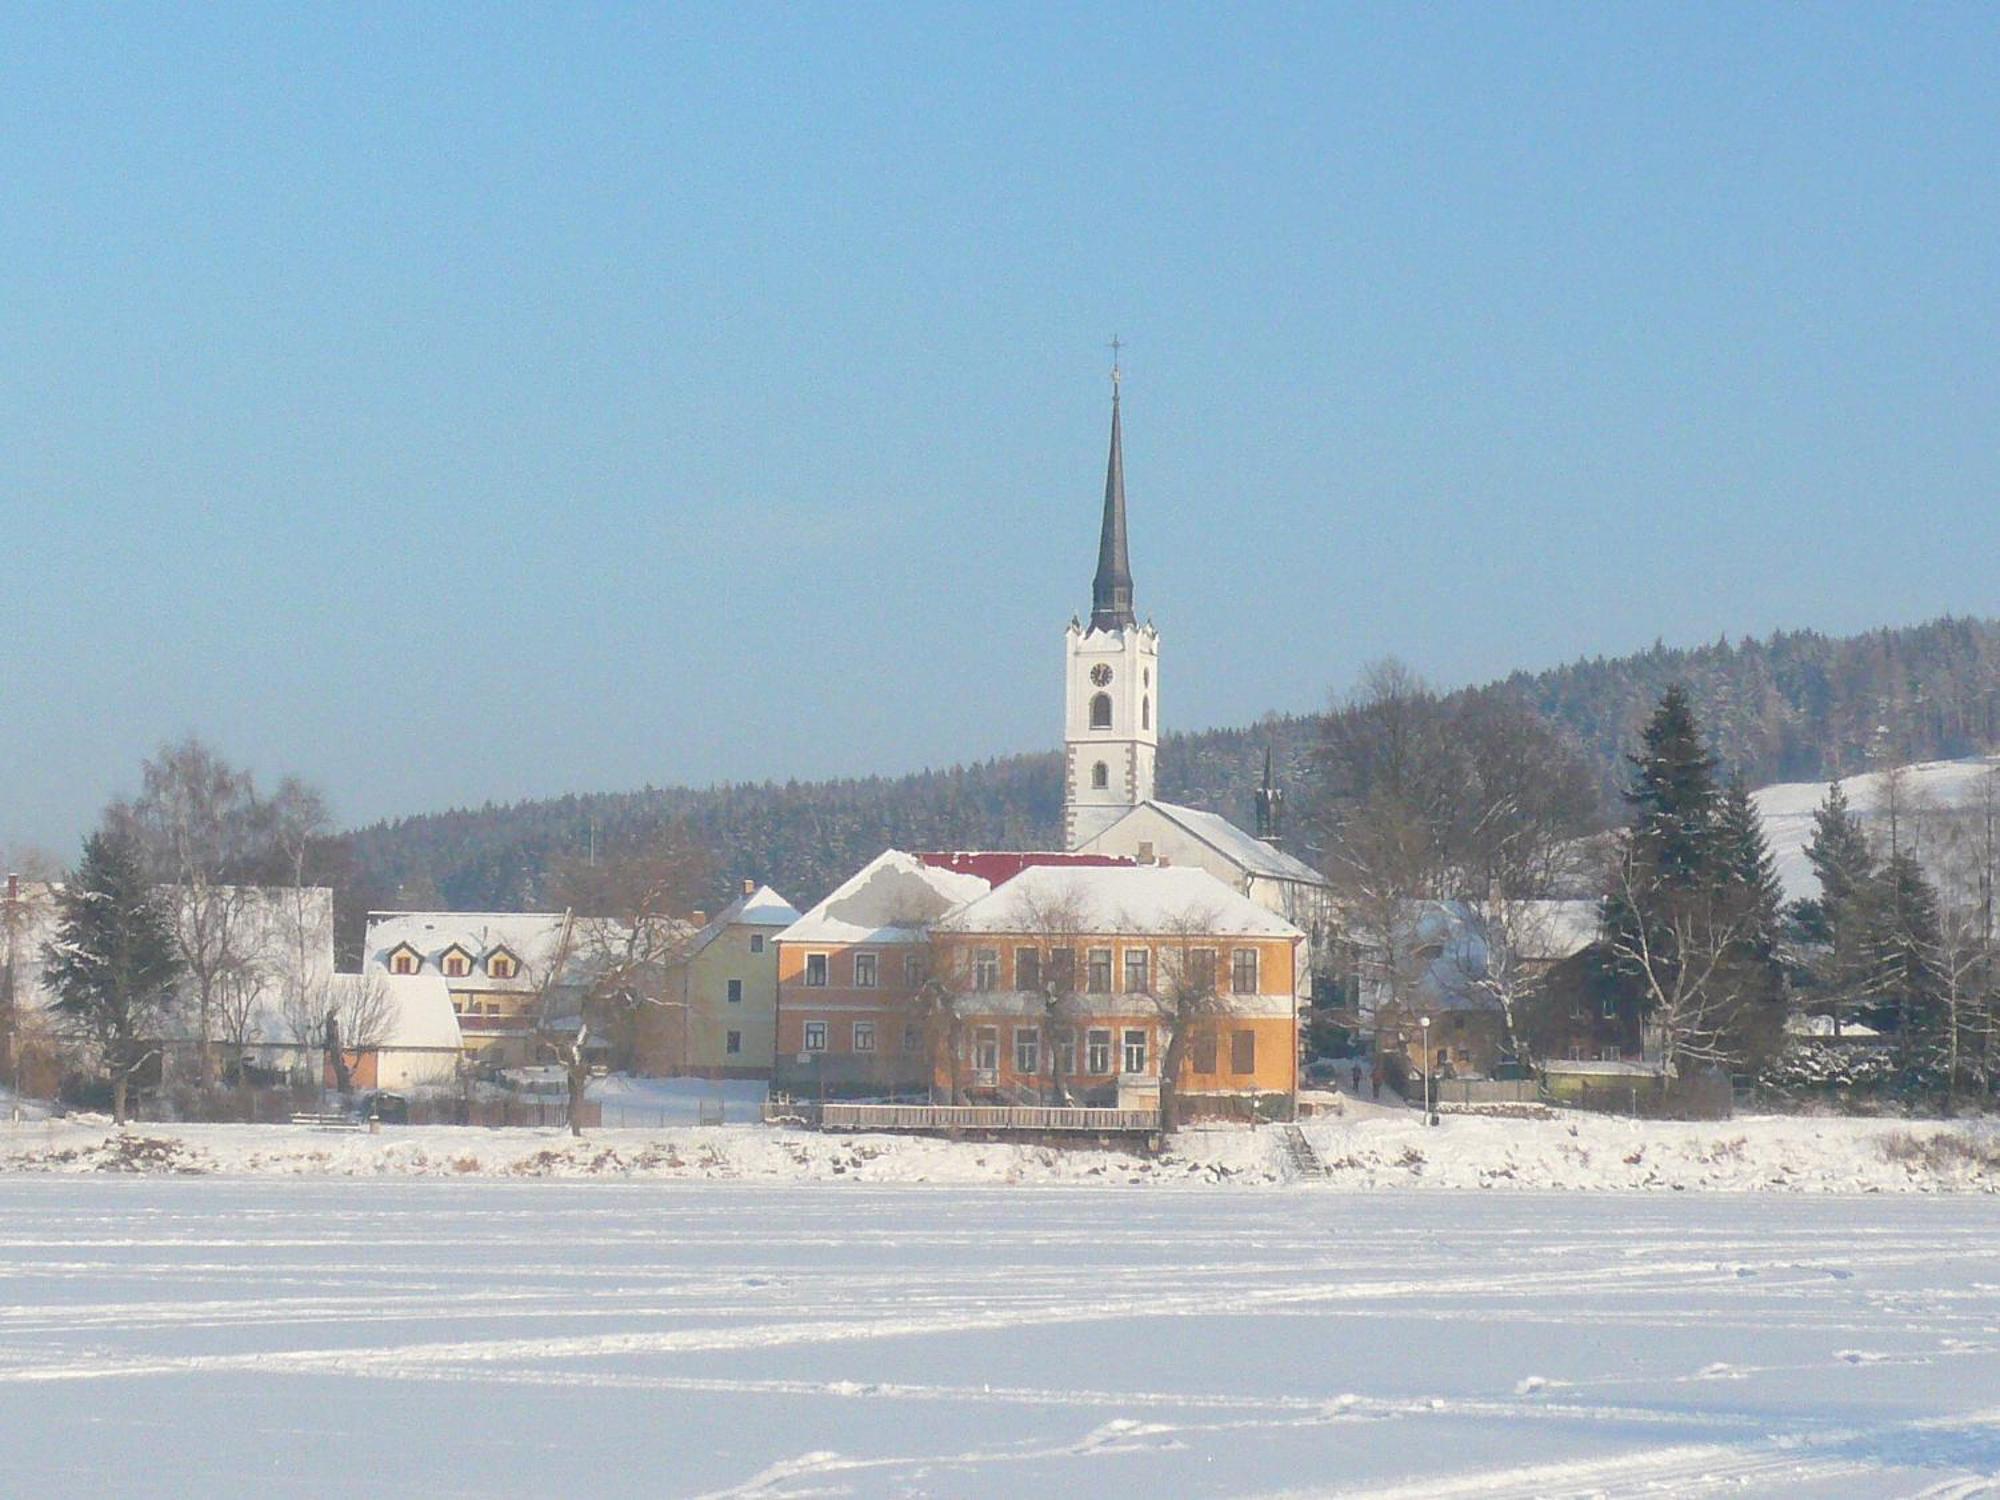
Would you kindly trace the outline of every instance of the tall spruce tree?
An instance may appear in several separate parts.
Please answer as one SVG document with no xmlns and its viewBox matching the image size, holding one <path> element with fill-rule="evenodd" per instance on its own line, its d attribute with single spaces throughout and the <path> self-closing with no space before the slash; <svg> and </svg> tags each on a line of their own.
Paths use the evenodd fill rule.
<svg viewBox="0 0 2000 1500">
<path fill-rule="evenodd" d="M 169 918 L 159 905 L 133 840 L 120 832 L 100 832 L 87 839 L 80 868 L 58 896 L 58 924 L 45 955 L 45 972 L 55 995 L 53 1008 L 72 1033 L 91 1044 L 112 1086 L 114 1118 L 120 1126 L 127 1121 L 130 1081 L 148 1059 L 175 1004 L 174 984 L 182 971 Z"/>
<path fill-rule="evenodd" d="M 1804 852 L 1819 882 L 1820 895 L 1795 902 L 1789 914 L 1804 954 L 1802 966 L 1809 1010 L 1832 1018 L 1837 1033 L 1881 987 L 1880 958 L 1875 909 L 1882 894 L 1878 865 L 1858 816 L 1852 811 L 1840 782 L 1835 780 L 1814 816 L 1813 833 Z"/>
<path fill-rule="evenodd" d="M 1936 1069 L 1935 1044 L 1947 1019 L 1943 979 L 1937 959 L 1941 948 L 1941 924 L 1938 898 L 1914 852 L 1907 847 L 1892 855 L 1879 872 L 1869 947 L 1877 982 L 1864 1018 L 1873 1026 L 1896 1033 L 1898 1065 L 1907 1086 L 1927 1081 Z"/>
<path fill-rule="evenodd" d="M 1685 888 L 1696 887 L 1711 877 L 1719 799 L 1714 779 L 1718 761 L 1708 748 L 1684 687 L 1670 686 L 1643 732 L 1641 753 L 1628 758 L 1636 774 L 1624 797 L 1632 812 L 1631 837 L 1634 852 L 1652 881 Z"/>
<path fill-rule="evenodd" d="M 1715 830 L 1718 877 L 1727 903 L 1741 913 L 1743 930 L 1730 963 L 1730 980 L 1738 987 L 1742 1005 L 1736 1032 L 1743 1062 L 1757 1065 L 1775 1054 L 1783 1039 L 1785 995 L 1784 974 L 1779 952 L 1782 927 L 1782 889 L 1759 815 L 1739 772 L 1732 775 L 1720 801 Z"/>
<path fill-rule="evenodd" d="M 1746 790 L 1725 797 L 1715 783 L 1716 764 L 1684 690 L 1670 687 L 1645 728 L 1626 799 L 1633 816 L 1618 853 L 1605 912 L 1605 938 L 1614 983 L 1648 1019 L 1660 1042 L 1664 1067 L 1676 1078 L 1690 1065 L 1743 1068 L 1773 1046 L 1781 1031 L 1776 950 L 1778 903 L 1774 868 Z"/>
</svg>

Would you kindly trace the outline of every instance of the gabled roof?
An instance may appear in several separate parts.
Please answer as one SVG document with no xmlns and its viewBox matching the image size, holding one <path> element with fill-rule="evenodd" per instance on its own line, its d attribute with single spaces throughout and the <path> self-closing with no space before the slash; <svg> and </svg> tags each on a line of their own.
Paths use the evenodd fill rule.
<svg viewBox="0 0 2000 1500">
<path fill-rule="evenodd" d="M 800 915 L 787 900 L 768 885 L 763 885 L 733 901 L 705 925 L 690 943 L 690 954 L 699 953 L 734 925 L 770 928 L 785 928 L 798 921 Z"/>
<path fill-rule="evenodd" d="M 1035 930 L 1039 913 L 1066 906 L 1065 919 L 1082 935 L 1184 936 L 1189 935 L 1301 938 L 1302 931 L 1202 869 L 1187 866 L 1040 866 L 1023 870 L 1015 879 L 938 920 L 933 927 L 940 932 L 1005 934 Z"/>
<path fill-rule="evenodd" d="M 1209 845 L 1225 858 L 1252 876 L 1323 886 L 1327 885 L 1326 877 L 1292 855 L 1234 825 L 1218 814 L 1175 804 L 1152 800 L 1141 804 L 1123 816 L 1128 817 L 1148 806 L 1178 825 L 1191 836 Z"/>
<path fill-rule="evenodd" d="M 364 969 L 383 970 L 392 951 L 407 944 L 433 967 L 455 946 L 477 959 L 501 947 L 518 960 L 519 968 L 515 975 L 504 979 L 475 971 L 484 987 L 532 991 L 538 984 L 545 968 L 554 962 L 562 937 L 565 917 L 560 913 L 491 913 L 434 911 L 370 912 L 367 923 Z"/>
<path fill-rule="evenodd" d="M 892 944 L 922 942 L 931 924 L 948 911 L 988 893 L 990 883 L 978 876 L 927 866 L 918 855 L 888 848 L 797 921 L 778 934 L 778 941 L 839 944 L 864 943 Z"/>
</svg>

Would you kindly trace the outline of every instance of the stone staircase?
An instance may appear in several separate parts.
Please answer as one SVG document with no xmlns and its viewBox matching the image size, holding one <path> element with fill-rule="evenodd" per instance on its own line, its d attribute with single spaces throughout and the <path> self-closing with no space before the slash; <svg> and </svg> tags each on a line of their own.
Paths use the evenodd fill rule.
<svg viewBox="0 0 2000 1500">
<path fill-rule="evenodd" d="M 1279 1127 L 1278 1148 L 1289 1176 L 1294 1180 L 1319 1180 L 1329 1176 L 1328 1170 L 1297 1124 L 1284 1124 Z"/>
</svg>

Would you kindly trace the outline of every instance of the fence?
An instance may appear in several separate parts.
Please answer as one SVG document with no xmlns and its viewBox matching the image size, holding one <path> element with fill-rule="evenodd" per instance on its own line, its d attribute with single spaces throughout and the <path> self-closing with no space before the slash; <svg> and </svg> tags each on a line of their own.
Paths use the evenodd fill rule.
<svg viewBox="0 0 2000 1500">
<path fill-rule="evenodd" d="M 1507 1080 L 1477 1079 L 1437 1079 L 1433 1085 L 1433 1098 L 1438 1105 L 1473 1105 L 1534 1102 L 1538 1099 L 1538 1086 L 1533 1079 Z M 1417 1088 L 1416 1093 L 1420 1101 L 1421 1090 Z"/>
<path fill-rule="evenodd" d="M 941 1133 L 958 1131 L 1016 1133 L 1151 1134 L 1159 1129 L 1156 1110 L 1051 1106 L 984 1106 L 845 1104 L 831 1102 L 811 1108 L 820 1128 Z M 811 1121 L 798 1105 L 777 1105 L 766 1109 L 766 1118 Z"/>
</svg>

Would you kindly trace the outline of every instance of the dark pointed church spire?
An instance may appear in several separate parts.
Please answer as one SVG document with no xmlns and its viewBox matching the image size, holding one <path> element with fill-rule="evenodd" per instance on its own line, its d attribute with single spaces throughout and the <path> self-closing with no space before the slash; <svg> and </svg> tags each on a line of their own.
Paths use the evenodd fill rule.
<svg viewBox="0 0 2000 1500">
<path fill-rule="evenodd" d="M 1266 842 L 1277 843 L 1282 835 L 1283 790 L 1274 783 L 1272 765 L 1272 749 L 1267 741 L 1264 754 L 1263 776 L 1255 797 L 1257 836 Z"/>
<path fill-rule="evenodd" d="M 1111 433 L 1098 561 L 1093 587 L 1092 630 L 1126 629 L 1134 625 L 1132 580 L 1128 560 L 1120 411 L 1121 372 L 1115 357 L 1119 344 L 1114 338 L 1113 395 Z"/>
</svg>

